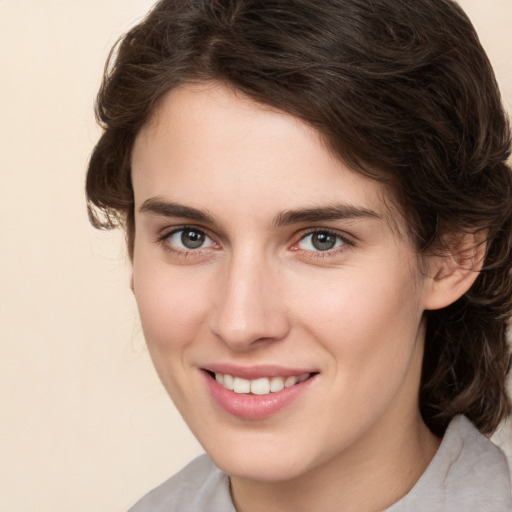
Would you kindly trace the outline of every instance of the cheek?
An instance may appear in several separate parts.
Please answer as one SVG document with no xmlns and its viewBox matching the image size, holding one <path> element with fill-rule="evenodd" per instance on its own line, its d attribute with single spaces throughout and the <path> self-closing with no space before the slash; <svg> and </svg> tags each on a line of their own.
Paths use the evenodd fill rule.
<svg viewBox="0 0 512 512">
<path fill-rule="evenodd" d="M 421 293 L 415 279 L 414 268 L 408 271 L 406 262 L 404 267 L 379 267 L 377 272 L 367 267 L 365 272 L 347 272 L 345 276 L 341 275 L 334 283 L 326 283 L 316 288 L 319 292 L 313 294 L 310 287 L 301 294 L 302 318 L 306 319 L 303 324 L 316 339 L 320 340 L 337 362 L 349 371 L 373 372 L 375 376 L 405 364 L 414 348 L 422 316 Z"/>
<path fill-rule="evenodd" d="M 337 404 L 335 416 L 349 435 L 356 435 L 358 431 L 363 431 L 378 417 L 395 404 L 414 404 L 421 367 L 418 356 L 421 352 L 420 337 L 421 310 L 415 288 L 409 279 L 398 279 L 396 273 L 392 279 L 389 273 L 377 283 L 377 275 L 351 281 L 345 280 L 343 287 L 339 287 L 322 300 L 310 296 L 309 305 L 314 304 L 314 310 L 308 310 L 310 333 L 322 345 L 329 357 L 331 363 L 326 365 L 324 374 L 330 384 L 331 393 L 325 396 L 324 406 L 332 409 L 332 402 Z M 347 410 L 354 420 L 346 423 Z"/>
<path fill-rule="evenodd" d="M 205 295 L 203 290 L 194 285 L 193 279 L 184 277 L 179 273 L 174 273 L 164 264 L 160 269 L 155 263 L 139 268 L 134 264 L 134 292 L 138 307 L 144 336 L 152 362 L 159 377 L 171 398 L 179 410 L 184 414 L 190 402 L 185 391 L 191 387 L 187 384 L 191 350 L 194 340 L 201 339 L 201 330 L 204 326 L 204 316 L 203 311 L 207 311 L 207 305 L 200 301 Z"/>
<path fill-rule="evenodd" d="M 181 349 L 191 342 L 200 327 L 208 309 L 205 298 L 206 296 L 204 287 L 200 286 L 200 279 L 190 275 L 186 272 L 172 272 L 169 267 L 156 264 L 138 267 L 134 264 L 134 292 L 138 307 L 142 326 L 148 347 L 151 353 L 172 351 Z"/>
</svg>

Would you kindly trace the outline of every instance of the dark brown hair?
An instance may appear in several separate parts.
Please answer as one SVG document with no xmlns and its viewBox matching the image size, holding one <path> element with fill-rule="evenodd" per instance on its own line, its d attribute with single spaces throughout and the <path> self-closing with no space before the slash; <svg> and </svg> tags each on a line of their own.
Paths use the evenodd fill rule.
<svg viewBox="0 0 512 512">
<path fill-rule="evenodd" d="M 447 234 L 481 231 L 487 233 L 487 252 L 483 269 L 470 291 L 449 307 L 427 313 L 427 336 L 420 396 L 421 413 L 432 431 L 441 435 L 452 417 L 462 412 L 484 433 L 492 432 L 511 409 L 505 387 L 510 356 L 505 335 L 512 305 L 512 172 L 506 162 L 510 149 L 510 133 L 491 66 L 468 18 L 452 0 L 161 0 L 146 17 L 120 40 L 110 57 L 97 102 L 97 117 L 105 130 L 91 156 L 87 178 L 87 193 L 91 222 L 98 228 L 122 226 L 126 229 L 130 255 L 133 251 L 134 209 L 130 170 L 131 151 L 136 137 L 166 92 L 186 82 L 220 81 L 256 100 L 295 115 L 320 131 L 331 150 L 354 169 L 390 186 L 420 256 L 446 249 Z"/>
</svg>

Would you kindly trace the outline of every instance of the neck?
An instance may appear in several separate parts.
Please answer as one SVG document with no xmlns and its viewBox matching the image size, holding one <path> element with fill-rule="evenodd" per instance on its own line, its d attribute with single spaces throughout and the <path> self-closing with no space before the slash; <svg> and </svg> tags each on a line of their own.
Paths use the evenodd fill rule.
<svg viewBox="0 0 512 512">
<path fill-rule="evenodd" d="M 402 428 L 396 431 L 396 418 L 388 426 L 381 424 L 372 432 L 368 432 L 364 440 L 364 446 L 356 446 L 295 479 L 279 482 L 256 482 L 235 478 L 231 478 L 233 501 L 238 512 L 307 512 L 314 510 L 319 512 L 336 510 L 345 511 L 375 512 L 387 508 L 409 492 L 425 470 L 439 447 L 440 440 L 429 431 L 418 413 L 401 422 Z"/>
</svg>

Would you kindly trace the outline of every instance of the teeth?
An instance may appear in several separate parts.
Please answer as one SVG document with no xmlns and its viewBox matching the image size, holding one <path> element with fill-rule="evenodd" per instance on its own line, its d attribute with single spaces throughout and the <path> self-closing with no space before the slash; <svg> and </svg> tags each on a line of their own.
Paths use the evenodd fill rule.
<svg viewBox="0 0 512 512">
<path fill-rule="evenodd" d="M 234 380 L 233 376 L 227 374 L 223 376 L 223 384 L 222 384 L 225 388 L 229 390 L 233 390 L 234 388 Z"/>
<path fill-rule="evenodd" d="M 251 393 L 258 395 L 265 395 L 270 393 L 270 382 L 268 378 L 259 378 L 261 379 L 252 380 L 250 384 Z"/>
<path fill-rule="evenodd" d="M 250 391 L 251 385 L 251 381 L 242 378 L 236 377 L 234 379 L 234 386 L 233 391 L 240 394 L 243 393 L 249 393 Z"/>
<path fill-rule="evenodd" d="M 272 392 L 276 392 L 280 391 L 285 388 L 284 387 L 284 382 L 283 378 L 279 377 L 273 377 L 270 381 L 270 391 Z"/>
<path fill-rule="evenodd" d="M 293 376 L 289 376 L 291 377 L 287 377 L 284 383 L 285 388 L 290 387 L 296 384 L 297 382 L 297 377 Z"/>
<path fill-rule="evenodd" d="M 234 377 L 227 374 L 215 373 L 215 378 L 218 383 L 227 389 L 239 394 L 247 394 L 251 393 L 257 395 L 265 395 L 273 392 L 277 392 L 283 389 L 304 381 L 312 374 L 307 373 L 297 376 L 266 378 L 266 377 L 250 380 L 239 377 Z"/>
</svg>

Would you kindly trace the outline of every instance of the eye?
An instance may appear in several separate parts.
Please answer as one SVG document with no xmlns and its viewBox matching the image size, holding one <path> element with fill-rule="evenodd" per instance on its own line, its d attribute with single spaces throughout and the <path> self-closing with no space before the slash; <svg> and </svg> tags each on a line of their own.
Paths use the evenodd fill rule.
<svg viewBox="0 0 512 512">
<path fill-rule="evenodd" d="M 214 246 L 215 245 L 212 239 L 207 236 L 202 230 L 185 227 L 174 230 L 165 236 L 164 241 L 173 248 L 179 250 L 192 250 L 201 249 Z"/>
<path fill-rule="evenodd" d="M 301 238 L 297 245 L 298 249 L 309 251 L 315 251 L 324 252 L 334 250 L 348 242 L 339 234 L 334 232 L 323 230 L 325 231 L 317 231 L 307 234 Z"/>
</svg>

